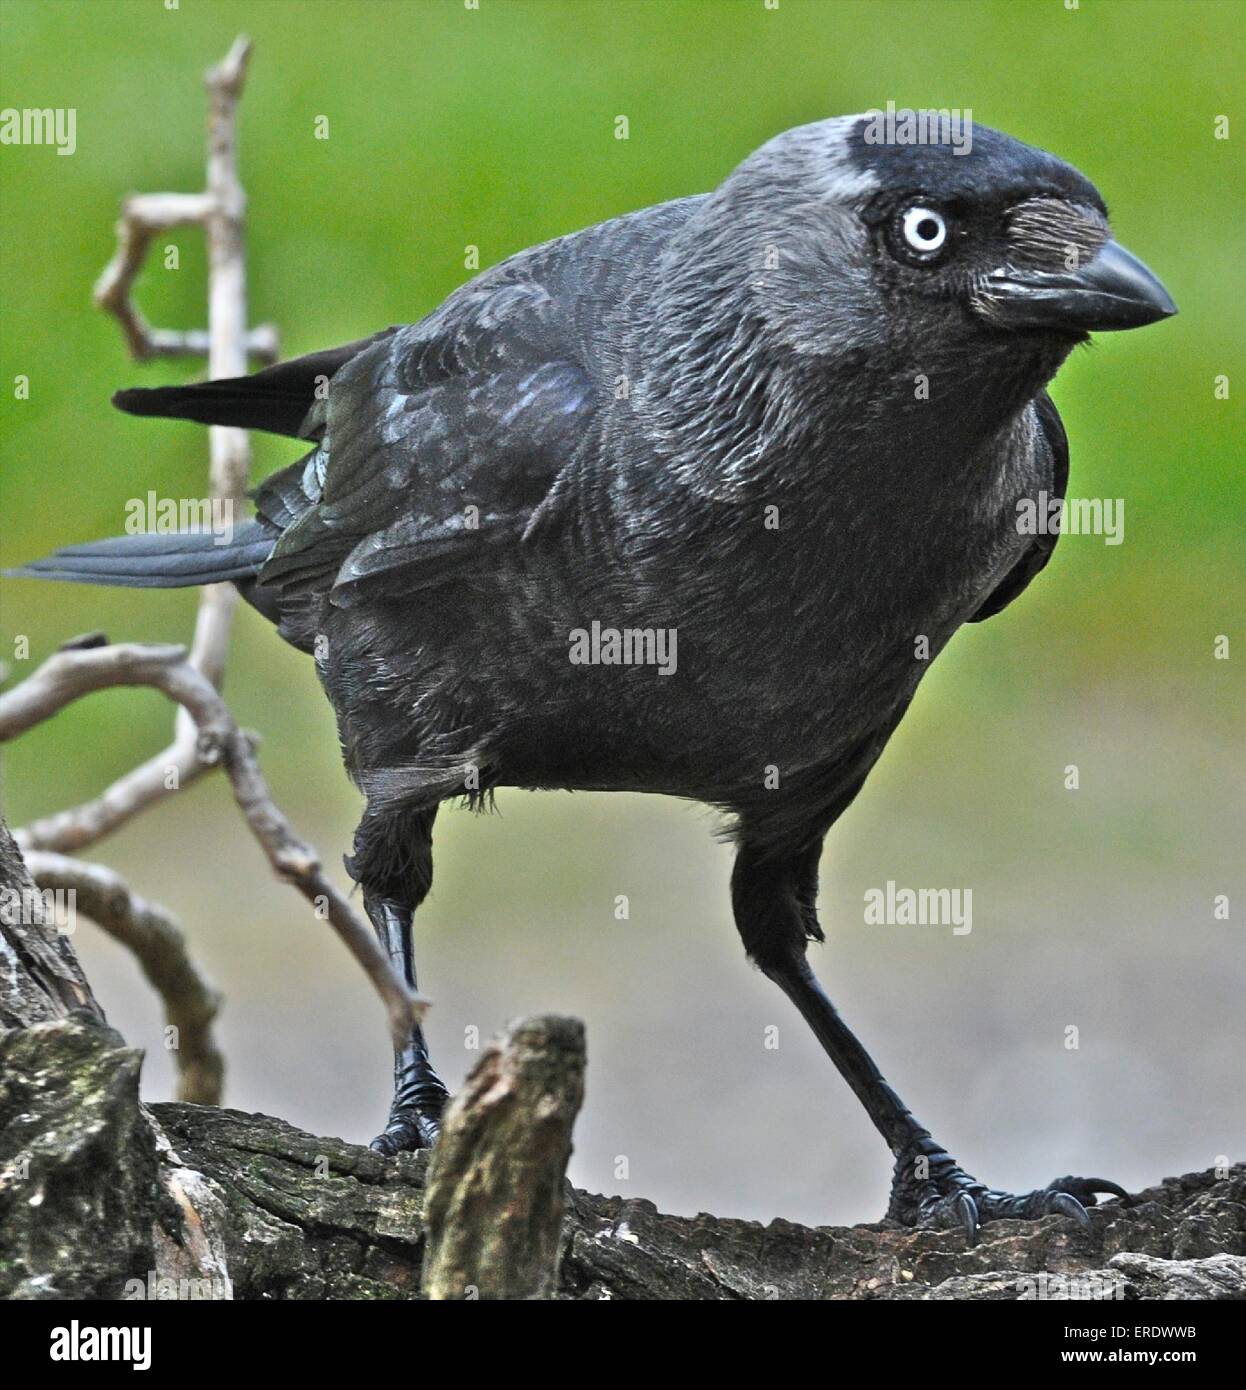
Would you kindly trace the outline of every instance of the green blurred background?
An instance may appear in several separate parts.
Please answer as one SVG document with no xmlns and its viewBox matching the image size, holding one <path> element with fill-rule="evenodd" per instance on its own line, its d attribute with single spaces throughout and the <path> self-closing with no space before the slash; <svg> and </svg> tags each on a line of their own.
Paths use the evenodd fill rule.
<svg viewBox="0 0 1246 1390">
<path fill-rule="evenodd" d="M 1182 309 L 1178 319 L 1142 333 L 1106 336 L 1068 362 L 1053 391 L 1072 440 L 1072 493 L 1126 499 L 1125 544 L 1066 536 L 1047 572 L 1005 616 L 963 631 L 934 669 L 873 779 L 827 845 L 818 970 L 901 1094 L 968 1167 L 996 1185 L 1027 1186 L 1080 1170 L 1138 1184 L 1241 1153 L 1242 658 L 1212 659 L 1217 634 L 1242 642 L 1243 163 L 1246 8 L 1232 0 L 969 0 L 874 0 L 480 0 L 180 0 L 3 0 L 1 106 L 76 107 L 78 152 L 4 146 L 0 258 L 3 563 L 122 529 L 129 497 L 203 495 L 207 438 L 196 426 L 129 420 L 107 405 L 114 388 L 194 377 L 202 363 L 130 364 L 115 324 L 90 306 L 91 284 L 111 254 L 117 202 L 124 193 L 202 187 L 203 71 L 244 30 L 256 41 L 240 126 L 253 322 L 276 321 L 289 356 L 421 317 L 463 280 L 466 244 L 488 265 L 525 246 L 640 206 L 706 189 L 779 129 L 873 106 L 952 106 L 1073 161 L 1101 187 L 1121 240 L 1159 272 Z M 535 1008 L 573 1012 L 587 1020 L 591 1071 L 571 1175 L 589 1188 L 652 1198 L 668 1208 L 825 1222 L 876 1218 L 885 1202 L 890 1160 L 858 1106 L 778 992 L 743 962 L 725 891 L 730 859 L 704 810 L 663 799 L 501 793 L 498 817 L 442 812 L 435 892 L 418 919 L 421 981 L 436 1002 L 429 1033 L 452 1084 L 474 1060 L 465 1040 Z M 228 1003 L 219 1027 L 231 1064 L 228 1102 L 362 1141 L 377 1130 L 388 1102 L 388 1061 L 379 1010 L 339 944 L 267 870 L 218 778 L 208 779 L 91 851 L 178 913 Z M 359 812 L 312 669 L 248 609 L 241 612 L 226 690 L 240 721 L 263 734 L 263 763 L 280 801 L 335 867 Z M 156 694 L 117 691 L 83 701 L 6 751 L 5 810 L 14 824 L 85 798 L 164 744 L 171 714 Z M 70 634 L 101 627 L 114 639 L 165 641 L 189 634 L 196 597 L 5 582 L 0 656 L 18 679 Z M 86 924 L 76 938 L 100 996 L 130 1041 L 148 1046 L 147 1093 L 171 1093 L 158 1009 L 131 961 Z M 973 888 L 974 931 L 864 925 L 863 893 L 886 883 Z M 204 323 L 204 252 L 198 232 L 178 232 L 179 271 L 151 259 L 137 294 L 152 323 L 180 328 Z M 257 477 L 295 456 L 291 442 L 256 437 Z M 1230 894 L 1234 917 L 1213 920 L 1214 895 Z M 12 661 L 16 635 L 29 637 L 30 661 Z M 618 893 L 631 897 L 630 921 L 613 919 Z M 1216 375 L 1231 377 L 1232 399 L 1214 399 Z M 31 378 L 30 400 L 12 398 L 17 374 Z M 1068 763 L 1080 766 L 1081 790 L 1063 788 Z M 1212 138 L 1218 115 L 1230 116 L 1232 139 Z"/>
</svg>

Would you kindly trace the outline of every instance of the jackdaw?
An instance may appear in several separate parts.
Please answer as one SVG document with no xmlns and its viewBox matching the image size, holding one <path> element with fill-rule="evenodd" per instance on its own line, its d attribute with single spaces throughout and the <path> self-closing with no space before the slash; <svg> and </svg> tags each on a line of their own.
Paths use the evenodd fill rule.
<svg viewBox="0 0 1246 1390">
<path fill-rule="evenodd" d="M 211 534 L 135 535 L 65 548 L 19 572 L 53 579 L 158 588 L 231 581 L 292 645 L 312 655 L 336 717 L 346 766 L 366 801 L 347 866 L 388 954 L 413 985 L 412 915 L 431 887 L 433 818 L 446 798 L 486 801 L 496 786 L 643 791 L 693 799 L 726 812 L 737 849 L 730 893 L 747 955 L 792 999 L 896 1157 L 889 1216 L 912 1226 L 964 1225 L 1060 1212 L 1086 1223 L 1097 1192 L 1126 1196 L 1114 1182 L 1068 1177 L 1022 1196 L 991 1189 L 965 1172 L 905 1107 L 832 1005 L 806 962 L 807 942 L 824 938 L 814 908 L 822 840 L 862 787 L 931 662 L 960 625 L 999 614 L 1047 564 L 1058 536 L 1018 525 L 1019 505 L 1065 495 L 1066 435 L 1045 386 L 1088 332 L 1145 326 L 1176 311 L 1158 279 L 1111 237 L 1104 201 L 1084 175 L 1051 155 L 979 126 L 971 145 L 872 143 L 867 116 L 812 123 L 769 140 L 711 192 L 631 213 L 525 251 L 477 276 L 420 322 L 232 380 L 118 393 L 125 412 L 265 430 L 310 442 L 311 452 L 258 487 L 254 512 L 224 547 Z M 394 1104 L 375 1148 L 388 1153 L 431 1144 L 446 1095 L 418 1030 L 396 1057 Z"/>
</svg>

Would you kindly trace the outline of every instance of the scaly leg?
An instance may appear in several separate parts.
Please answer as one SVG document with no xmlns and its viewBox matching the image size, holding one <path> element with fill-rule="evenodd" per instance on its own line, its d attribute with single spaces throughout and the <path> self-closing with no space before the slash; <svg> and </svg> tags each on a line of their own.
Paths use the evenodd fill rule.
<svg viewBox="0 0 1246 1390">
<path fill-rule="evenodd" d="M 387 1124 L 383 1133 L 372 1141 L 371 1148 L 386 1154 L 432 1147 L 439 1131 L 440 1117 L 448 1096 L 446 1087 L 432 1067 L 422 1030 L 417 1024 L 405 1046 L 394 1050 L 394 1092 Z M 388 899 L 365 894 L 365 908 L 382 945 L 408 985 L 414 990 L 417 986 L 413 947 L 413 908 Z"/>
<path fill-rule="evenodd" d="M 365 910 L 390 961 L 413 990 L 417 985 L 413 945 L 413 916 L 432 884 L 432 827 L 436 812 L 436 807 L 380 815 L 367 811 L 356 835 L 354 856 L 347 860 L 348 871 L 363 885 Z M 372 1141 L 372 1149 L 388 1154 L 429 1147 L 435 1142 L 448 1091 L 432 1067 L 422 1029 L 415 1026 L 406 1044 L 394 1050 L 394 1091 L 386 1129 Z"/>
<path fill-rule="evenodd" d="M 732 892 L 737 923 L 749 955 L 796 1006 L 889 1145 L 896 1161 L 888 1217 L 906 1225 L 926 1227 L 961 1226 L 972 1244 L 982 1223 L 1000 1219 L 1036 1219 L 1050 1213 L 1062 1213 L 1088 1227 L 1086 1207 L 1096 1205 L 1096 1193 L 1112 1194 L 1127 1202 L 1129 1197 L 1119 1185 L 1102 1179 L 1062 1177 L 1043 1189 L 1020 1195 L 993 1190 L 963 1171 L 907 1109 L 839 1015 L 805 959 L 808 939 L 823 939 L 815 912 L 818 861 L 821 848 L 821 836 L 798 852 L 787 856 L 763 853 L 743 842 L 733 871 Z"/>
</svg>

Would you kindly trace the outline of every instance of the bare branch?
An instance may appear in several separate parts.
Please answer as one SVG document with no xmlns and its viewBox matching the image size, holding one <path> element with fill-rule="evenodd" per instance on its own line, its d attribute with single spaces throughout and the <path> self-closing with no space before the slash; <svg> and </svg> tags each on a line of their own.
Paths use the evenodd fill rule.
<svg viewBox="0 0 1246 1390">
<path fill-rule="evenodd" d="M 243 89 L 251 48 L 250 40 L 240 34 L 223 61 L 206 73 L 205 81 L 208 92 L 207 181 L 208 212 L 204 222 L 209 264 L 210 379 L 235 377 L 246 373 L 247 306 L 244 225 L 246 198 L 237 173 L 237 106 Z M 240 597 L 232 584 L 206 586 L 200 598 L 190 660 L 219 689 L 222 684 L 233 618 Z M 241 429 L 213 426 L 210 430 L 210 497 L 226 499 L 234 515 L 242 515 L 251 463 L 249 436 Z M 189 735 L 189 718 L 183 712 L 177 719 L 175 742 Z"/>
<path fill-rule="evenodd" d="M 178 1099 L 197 1104 L 221 1104 L 224 1062 L 213 1038 L 212 1023 L 220 1009 L 221 996 L 191 960 L 181 927 L 168 910 L 137 895 L 120 875 L 107 867 L 58 854 L 40 852 L 27 855 L 27 865 L 39 888 L 74 892 L 76 908 L 131 951 L 164 1004 L 166 1023 L 176 1030 L 174 1056 L 179 1075 Z"/>
<path fill-rule="evenodd" d="M 250 39 L 239 35 L 225 59 L 205 75 L 209 96 L 207 187 L 201 194 L 158 193 L 133 195 L 125 200 L 117 227 L 118 249 L 95 285 L 95 303 L 117 317 L 132 355 L 138 361 L 167 356 L 208 355 L 211 377 L 244 375 L 248 353 L 271 363 L 280 351 L 275 327 L 267 324 L 246 329 L 245 264 L 242 235 L 245 198 L 236 169 L 236 114 L 251 50 Z M 132 301 L 132 287 L 157 233 L 186 225 L 205 228 L 210 262 L 209 331 L 152 329 Z"/>
<path fill-rule="evenodd" d="M 152 685 L 178 700 L 173 691 L 174 679 L 170 675 L 186 658 L 186 648 L 179 645 L 152 645 L 120 644 L 81 649 L 62 649 L 46 660 L 26 680 L 0 696 L 0 742 L 8 741 L 56 714 L 62 708 L 89 693 L 120 685 Z"/>
<path fill-rule="evenodd" d="M 411 991 L 397 975 L 369 929 L 324 874 L 314 849 L 299 838 L 273 801 L 253 753 L 251 741 L 239 727 L 216 689 L 190 662 L 183 647 L 121 644 L 57 651 L 24 682 L 0 697 L 0 742 L 11 739 L 89 692 L 119 686 L 148 686 L 159 689 L 185 709 L 197 728 L 197 752 L 200 763 L 223 765 L 241 812 L 277 874 L 293 883 L 332 926 L 364 970 L 385 1005 L 393 1038 L 401 1043 L 423 1015 L 429 1001 Z"/>
<path fill-rule="evenodd" d="M 119 248 L 95 286 L 95 302 L 118 318 L 132 355 L 138 359 L 208 352 L 211 378 L 245 374 L 248 353 L 272 362 L 278 355 L 277 331 L 270 324 L 247 330 L 244 231 L 245 195 L 237 174 L 237 106 L 242 94 L 251 43 L 240 35 L 222 61 L 204 76 L 209 98 L 206 191 L 193 194 L 163 193 L 135 194 L 125 200 L 117 228 Z M 21 835 L 26 850 L 75 851 L 88 847 L 151 805 L 200 776 L 204 767 L 196 752 L 198 735 L 192 719 L 179 709 L 173 741 L 157 755 L 123 775 L 95 799 L 33 822 Z M 132 301 L 132 287 L 157 232 L 188 224 L 204 227 L 209 259 L 209 330 L 172 331 L 151 328 Z M 237 594 L 232 584 L 205 586 L 200 598 L 190 660 L 219 689 L 222 683 Z M 210 433 L 210 494 L 241 509 L 251 464 L 246 432 L 214 426 Z"/>
<path fill-rule="evenodd" d="M 20 831 L 20 842 L 24 851 L 42 850 L 68 852 L 90 846 L 123 824 L 149 805 L 164 798 L 173 789 L 183 789 L 208 770 L 196 757 L 197 733 L 192 723 L 184 737 L 180 732 L 173 742 L 161 752 L 116 780 L 96 798 L 32 822 Z"/>
<path fill-rule="evenodd" d="M 132 289 L 157 234 L 183 226 L 209 227 L 218 203 L 211 192 L 190 194 L 168 193 L 137 194 L 125 199 L 116 229 L 118 245 L 112 259 L 98 278 L 93 294 L 96 305 L 117 317 L 132 356 L 140 362 L 155 358 L 210 355 L 212 336 L 207 330 L 166 330 L 151 327 L 132 299 Z M 267 362 L 275 362 L 280 347 L 275 326 L 264 323 L 243 334 L 245 353 Z M 245 372 L 245 365 L 235 373 Z"/>
</svg>

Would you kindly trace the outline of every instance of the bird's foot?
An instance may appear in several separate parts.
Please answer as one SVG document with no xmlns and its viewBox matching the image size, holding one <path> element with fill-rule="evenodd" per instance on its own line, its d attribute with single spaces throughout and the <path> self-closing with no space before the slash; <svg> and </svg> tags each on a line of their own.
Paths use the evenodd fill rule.
<svg viewBox="0 0 1246 1390">
<path fill-rule="evenodd" d="M 441 1115 L 449 1095 L 444 1085 L 428 1063 L 426 1056 L 413 1056 L 409 1054 L 401 1060 L 395 1076 L 395 1091 L 386 1129 L 369 1144 L 372 1150 L 387 1155 L 432 1148 L 439 1134 Z"/>
<path fill-rule="evenodd" d="M 440 1130 L 440 1116 L 434 1117 L 415 1110 L 395 1107 L 391 1112 L 385 1130 L 372 1140 L 369 1147 L 374 1151 L 386 1155 L 392 1155 L 402 1152 L 411 1152 L 433 1147 Z"/>
<path fill-rule="evenodd" d="M 1084 1228 L 1091 1226 L 1086 1208 L 1097 1205 L 1097 1194 L 1116 1196 L 1126 1206 L 1132 1200 L 1123 1188 L 1109 1180 L 1069 1176 L 1058 1178 L 1045 1188 L 1018 1195 L 990 1189 L 967 1173 L 927 1135 L 915 1139 L 897 1158 L 887 1217 L 907 1226 L 926 1229 L 962 1228 L 970 1245 L 975 1244 L 981 1225 L 998 1220 L 1036 1220 L 1053 1213 L 1068 1216 Z"/>
</svg>

